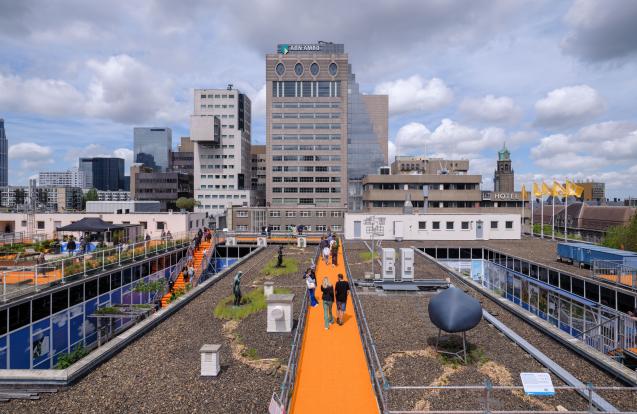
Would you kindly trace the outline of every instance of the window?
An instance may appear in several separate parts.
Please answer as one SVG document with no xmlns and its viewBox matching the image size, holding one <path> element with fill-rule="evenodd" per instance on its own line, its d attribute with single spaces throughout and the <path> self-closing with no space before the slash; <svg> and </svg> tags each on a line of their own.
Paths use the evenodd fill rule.
<svg viewBox="0 0 637 414">
<path fill-rule="evenodd" d="M 508 229 L 513 229 L 513 221 L 506 221 L 505 224 L 505 228 Z"/>
<path fill-rule="evenodd" d="M 454 228 L 454 222 L 452 221 L 447 221 L 446 224 L 446 229 L 449 230 L 453 230 Z"/>
<path fill-rule="evenodd" d="M 156 229 L 159 230 L 164 230 L 165 228 L 165 222 L 158 221 L 156 224 Z"/>
<path fill-rule="evenodd" d="M 325 217 L 325 213 L 327 212 L 324 211 L 317 211 L 316 214 L 317 217 Z"/>
<path fill-rule="evenodd" d="M 295 217 L 296 215 L 297 214 L 293 211 L 286 211 L 286 217 Z"/>
<path fill-rule="evenodd" d="M 341 211 L 332 211 L 331 214 L 332 217 L 341 217 Z"/>
<path fill-rule="evenodd" d="M 329 72 L 331 76 L 336 76 L 338 68 L 336 64 L 337 63 L 332 62 L 329 66 Z"/>
<path fill-rule="evenodd" d="M 246 225 L 237 225 L 237 228 L 236 226 L 237 231 L 246 231 L 248 230 L 248 226 Z"/>
<path fill-rule="evenodd" d="M 493 229 L 498 229 L 498 222 L 496 221 L 491 221 L 490 224 L 490 228 Z"/>
<path fill-rule="evenodd" d="M 425 221 L 419 221 L 418 224 L 418 230 L 426 230 L 427 228 L 426 224 L 428 223 Z"/>
<path fill-rule="evenodd" d="M 440 223 L 439 221 L 435 221 L 433 222 L 432 223 L 432 229 L 435 230 L 440 230 Z"/>
<path fill-rule="evenodd" d="M 333 225 L 332 228 L 333 231 L 342 231 L 342 226 L 340 225 Z"/>
<path fill-rule="evenodd" d="M 299 215 L 301 217 L 310 217 L 311 215 L 312 214 L 308 211 L 301 211 Z"/>
<path fill-rule="evenodd" d="M 317 224 L 316 229 L 317 232 L 321 232 L 326 231 L 326 226 L 324 225 L 318 225 Z"/>
<path fill-rule="evenodd" d="M 41 230 L 45 228 L 45 222 L 43 221 L 37 221 L 37 229 Z"/>
<path fill-rule="evenodd" d="M 280 217 L 280 211 L 270 211 L 270 217 Z"/>
<path fill-rule="evenodd" d="M 469 228 L 469 222 L 467 221 L 462 221 L 461 224 L 461 229 L 464 230 L 468 230 Z"/>
<path fill-rule="evenodd" d="M 310 71 L 313 76 L 317 76 L 319 72 L 319 65 L 315 62 L 313 63 L 312 63 L 310 67 Z"/>
<path fill-rule="evenodd" d="M 296 63 L 295 67 L 294 68 L 295 73 L 297 76 L 301 76 L 303 74 L 304 68 L 303 70 L 303 65 L 300 63 Z"/>
<path fill-rule="evenodd" d="M 275 68 L 276 73 L 280 76 L 281 76 L 284 74 L 285 70 L 285 68 L 283 64 L 282 63 L 278 63 Z"/>
<path fill-rule="evenodd" d="M 248 217 L 248 212 L 246 211 L 237 211 L 237 217 Z"/>
</svg>

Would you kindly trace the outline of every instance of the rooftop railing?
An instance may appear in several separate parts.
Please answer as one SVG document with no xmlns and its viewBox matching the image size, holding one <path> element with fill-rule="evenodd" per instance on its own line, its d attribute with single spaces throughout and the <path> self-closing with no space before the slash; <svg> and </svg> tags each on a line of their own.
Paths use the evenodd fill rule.
<svg viewBox="0 0 637 414">
<path fill-rule="evenodd" d="M 0 271 L 2 300 L 4 301 L 53 286 L 81 279 L 102 271 L 117 267 L 172 250 L 189 246 L 195 232 L 184 232 L 169 237 L 165 237 L 128 244 L 123 244 L 106 248 L 99 248 L 94 251 L 83 254 L 68 253 L 68 256 L 29 266 L 19 267 Z"/>
</svg>

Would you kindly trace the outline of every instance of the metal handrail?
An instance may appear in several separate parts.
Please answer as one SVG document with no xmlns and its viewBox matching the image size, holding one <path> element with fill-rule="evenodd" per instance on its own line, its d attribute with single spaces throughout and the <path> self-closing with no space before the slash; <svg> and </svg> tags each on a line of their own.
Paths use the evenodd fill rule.
<svg viewBox="0 0 637 414">
<path fill-rule="evenodd" d="M 350 286 L 350 290 L 356 316 L 360 338 L 361 337 L 370 375 L 375 392 L 377 396 L 377 401 L 381 413 L 385 413 L 388 409 L 387 402 L 387 394 L 384 392 L 389 388 L 389 384 L 382 367 L 373 337 L 369 329 L 369 326 L 357 292 L 355 280 L 353 280 L 343 242 L 343 258 L 346 269 L 347 276 Z"/>
<path fill-rule="evenodd" d="M 289 408 L 292 393 L 296 380 L 296 370 L 298 366 L 298 362 L 307 319 L 308 300 L 309 294 L 306 286 L 304 293 L 304 297 L 301 306 L 301 313 L 299 317 L 296 330 L 293 339 L 292 346 L 286 372 L 280 388 L 280 393 L 278 397 L 279 401 L 285 408 L 285 412 L 289 412 Z M 317 263 L 320 255 L 319 244 L 316 248 L 313 263 Z"/>
<path fill-rule="evenodd" d="M 574 337 L 579 338 L 585 335 L 589 332 L 593 330 L 598 329 L 612 321 L 613 321 L 619 317 L 619 315 L 615 315 L 605 321 L 594 326 L 582 332 Z"/>
</svg>

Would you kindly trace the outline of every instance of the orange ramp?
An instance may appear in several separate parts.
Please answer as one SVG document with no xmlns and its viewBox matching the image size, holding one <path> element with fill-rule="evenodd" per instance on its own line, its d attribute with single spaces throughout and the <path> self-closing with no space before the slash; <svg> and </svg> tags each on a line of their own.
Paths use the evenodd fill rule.
<svg viewBox="0 0 637 414">
<path fill-rule="evenodd" d="M 328 330 L 324 329 L 323 309 L 320 290 L 320 284 L 326 275 L 334 286 L 339 272 L 347 278 L 341 245 L 339 249 L 338 266 L 327 265 L 320 259 L 316 270 L 318 286 L 316 296 L 319 303 L 316 307 L 308 309 L 306 325 L 289 413 L 296 414 L 319 413 L 378 413 L 379 409 L 371 381 L 361 339 L 359 334 L 351 296 L 348 299 L 343 326 L 333 323 Z M 334 302 L 332 311 L 336 322 L 336 306 Z"/>
</svg>

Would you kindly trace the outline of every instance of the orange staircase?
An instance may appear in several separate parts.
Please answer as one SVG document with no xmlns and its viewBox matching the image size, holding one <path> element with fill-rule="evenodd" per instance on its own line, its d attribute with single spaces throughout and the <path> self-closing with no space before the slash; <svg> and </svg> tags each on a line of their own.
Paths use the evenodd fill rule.
<svg viewBox="0 0 637 414">
<path fill-rule="evenodd" d="M 173 285 L 171 289 L 162 297 L 161 302 L 161 306 L 164 307 L 168 305 L 170 301 L 172 294 L 176 291 L 186 288 L 186 285 L 191 281 L 186 281 L 186 275 L 182 272 L 180 272 Z M 194 253 L 193 258 L 193 266 L 195 270 L 195 275 L 200 268 L 202 261 L 204 257 L 204 251 L 211 247 L 212 243 L 207 241 L 202 241 L 199 246 Z"/>
</svg>

